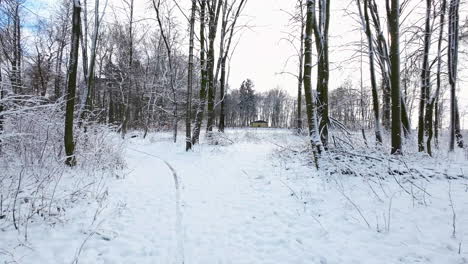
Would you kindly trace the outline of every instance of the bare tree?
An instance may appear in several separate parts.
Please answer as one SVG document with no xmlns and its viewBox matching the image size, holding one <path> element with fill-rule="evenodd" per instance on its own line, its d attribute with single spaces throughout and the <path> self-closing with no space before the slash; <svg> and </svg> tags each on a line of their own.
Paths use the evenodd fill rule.
<svg viewBox="0 0 468 264">
<path fill-rule="evenodd" d="M 62 96 L 63 88 L 62 89 L 63 81 L 62 73 L 63 57 L 65 48 L 67 44 L 66 38 L 68 33 L 70 24 L 69 20 L 70 12 L 70 1 L 65 0 L 60 3 L 60 10 L 56 19 L 59 21 L 57 29 L 57 39 L 58 43 L 56 60 L 55 69 L 54 92 L 54 96 L 55 100 L 56 100 Z"/>
<path fill-rule="evenodd" d="M 175 76 L 172 54 L 172 49 L 168 37 L 165 32 L 161 16 L 161 0 L 153 0 L 153 6 L 156 12 L 156 15 L 160 31 L 162 37 L 165 45 L 168 57 L 168 65 L 169 69 L 170 85 L 172 93 L 173 107 L 173 139 L 175 143 L 177 141 L 178 123 L 178 105 L 176 93 L 175 83 L 175 79 L 174 74 Z"/>
<path fill-rule="evenodd" d="M 320 137 L 318 132 L 318 128 L 316 112 L 316 106 L 315 101 L 312 96 L 312 42 L 314 25 L 315 15 L 315 0 L 307 0 L 306 26 L 305 30 L 304 45 L 304 88 L 306 104 L 307 115 L 308 125 L 308 130 L 315 163 L 315 164 L 318 169 L 318 159 L 321 152 L 321 144 Z"/>
<path fill-rule="evenodd" d="M 401 103 L 400 80 L 400 56 L 399 35 L 400 23 L 399 25 L 400 7 L 399 0 L 386 0 L 387 13 L 389 30 L 391 40 L 390 51 L 391 75 L 390 74 L 391 86 L 392 120 L 391 139 L 391 154 L 402 154 L 402 138 L 401 131 L 402 133 L 401 120 Z"/>
<path fill-rule="evenodd" d="M 432 1 L 430 0 L 426 0 L 426 13 L 425 24 L 424 37 L 423 58 L 421 74 L 421 84 L 420 103 L 419 107 L 418 128 L 418 151 L 424 151 L 424 139 L 426 132 L 425 112 L 428 99 L 430 95 L 430 73 L 429 56 L 431 41 L 432 30 L 431 29 L 431 15 Z"/>
<path fill-rule="evenodd" d="M 380 69 L 382 80 L 382 121 L 383 127 L 387 130 L 391 130 L 391 64 L 388 45 L 380 19 L 379 8 L 375 0 L 370 0 L 369 5 L 369 12 L 372 18 L 372 23 L 374 26 L 376 49 L 378 55 L 377 60 Z M 406 105 L 400 90 L 400 98 L 401 120 L 405 137 L 411 133 L 409 116 Z M 385 1 L 388 3 L 388 0 Z M 387 9 L 388 11 L 388 4 Z"/>
<path fill-rule="evenodd" d="M 318 111 L 320 118 L 320 125 L 319 129 L 322 143 L 325 149 L 328 145 L 328 131 L 329 119 L 328 92 L 329 70 L 329 58 L 328 49 L 329 45 L 328 40 L 328 35 L 330 20 L 330 0 L 318 0 L 319 3 L 318 8 L 318 15 L 315 14 L 315 0 L 314 3 L 314 14 L 312 18 L 312 25 L 315 38 L 315 41 L 318 59 L 317 74 L 317 88 L 316 86 L 318 101 Z M 316 18 L 318 16 L 318 22 Z"/>
<path fill-rule="evenodd" d="M 374 58 L 374 41 L 371 29 L 371 22 L 369 16 L 369 0 L 364 0 L 364 16 L 362 13 L 360 0 L 356 1 L 358 8 L 359 14 L 361 18 L 361 22 L 365 33 L 367 38 L 369 62 L 370 77 L 372 93 L 372 97 L 374 117 L 374 126 L 375 132 L 376 142 L 381 143 L 383 142 L 380 126 L 380 109 L 378 96 L 376 76 Z"/>
<path fill-rule="evenodd" d="M 7 1 L 1 6 L 0 14 L 6 18 L 6 24 L 2 30 L 0 39 L 3 55 L 10 64 L 10 69 L 7 73 L 12 87 L 12 92 L 17 93 L 21 93 L 23 84 L 22 81 L 22 62 L 23 52 L 21 36 L 22 36 L 22 23 L 20 13 L 22 9 L 24 2 L 23 0 L 13 0 Z"/>
<path fill-rule="evenodd" d="M 186 114 L 186 152 L 192 148 L 191 129 L 191 111 L 192 93 L 193 85 L 194 53 L 194 49 L 195 21 L 197 4 L 197 0 L 192 0 L 192 4 L 190 22 L 189 51 L 188 74 L 187 91 Z"/>
<path fill-rule="evenodd" d="M 426 145 L 428 154 L 432 156 L 432 151 L 431 142 L 433 137 L 435 136 L 436 145 L 438 145 L 438 129 L 439 125 L 438 104 L 440 96 L 441 85 L 442 63 L 442 46 L 444 33 L 445 19 L 447 0 L 442 0 L 440 6 L 439 14 L 440 18 L 439 25 L 439 31 L 437 53 L 437 64 L 436 91 L 430 99 L 429 105 L 426 116 L 427 127 L 428 131 L 427 132 L 428 136 Z"/>
<path fill-rule="evenodd" d="M 65 123 L 65 135 L 64 133 L 65 151 L 67 156 L 66 160 L 66 164 L 73 167 L 76 163 L 76 157 L 74 156 L 75 146 L 74 138 L 73 134 L 74 118 L 74 113 L 76 89 L 77 76 L 78 58 L 79 43 L 80 33 L 80 21 L 81 5 L 79 0 L 74 0 L 73 5 L 72 31 L 71 40 L 70 58 L 67 78 L 68 86 L 66 98 L 67 100 L 66 104 Z"/>
<path fill-rule="evenodd" d="M 197 110 L 195 122 L 193 130 L 192 140 L 192 144 L 198 143 L 203 117 L 204 110 L 206 103 L 207 74 L 207 63 L 205 57 L 205 28 L 206 0 L 201 0 L 200 9 L 200 50 L 201 84 L 199 94 L 199 104 Z"/>
<path fill-rule="evenodd" d="M 301 133 L 302 129 L 302 94 L 303 78 L 303 74 L 304 66 L 303 68 L 304 60 L 304 43 L 305 27 L 304 4 L 304 0 L 298 0 L 298 3 L 300 15 L 300 41 L 299 58 L 298 81 L 297 104 L 297 127 L 298 133 Z"/>
<path fill-rule="evenodd" d="M 233 40 L 236 28 L 236 25 L 241 13 L 247 2 L 247 0 L 241 0 L 239 4 L 235 7 L 236 1 L 233 1 L 231 5 L 228 6 L 228 0 L 226 0 L 224 4 L 223 10 L 222 21 L 221 33 L 220 52 L 220 56 L 218 65 L 221 71 L 221 76 L 219 82 L 220 89 L 219 98 L 220 96 L 219 102 L 220 106 L 219 123 L 218 127 L 220 132 L 224 132 L 225 126 L 225 101 L 227 72 L 226 71 L 228 57 L 231 50 Z M 216 80 L 218 75 L 216 74 Z"/>
<path fill-rule="evenodd" d="M 463 139 L 460 131 L 459 124 L 459 113 L 457 105 L 456 90 L 457 79 L 458 63 L 458 55 L 459 33 L 459 10 L 460 0 L 451 0 L 449 8 L 448 29 L 448 71 L 450 88 L 450 135 L 449 150 L 454 152 L 455 146 L 456 141 L 459 147 L 463 147 Z"/>
<path fill-rule="evenodd" d="M 102 16 L 99 15 L 100 0 L 95 0 L 94 11 L 94 26 L 91 41 L 91 46 L 89 64 L 87 67 L 87 75 L 85 81 L 86 82 L 85 99 L 83 113 L 83 117 L 85 117 L 85 113 L 93 110 L 93 97 L 95 86 L 95 74 L 96 62 L 98 39 L 100 27 L 104 14 L 104 12 Z M 107 0 L 106 2 L 106 8 L 107 6 Z M 87 36 L 84 37 L 87 38 Z"/>
<path fill-rule="evenodd" d="M 213 128 L 214 124 L 214 117 L 215 83 L 214 67 L 215 55 L 215 40 L 217 35 L 218 27 L 218 23 L 220 15 L 221 8 L 223 5 L 223 0 L 209 0 L 208 3 L 209 23 L 208 24 L 208 39 L 207 62 L 207 74 L 208 82 L 207 105 L 207 132 L 211 132 Z"/>
</svg>

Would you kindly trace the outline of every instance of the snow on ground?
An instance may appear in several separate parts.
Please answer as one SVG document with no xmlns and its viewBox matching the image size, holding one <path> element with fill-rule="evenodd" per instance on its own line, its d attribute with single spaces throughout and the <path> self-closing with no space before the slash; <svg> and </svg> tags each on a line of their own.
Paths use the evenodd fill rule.
<svg viewBox="0 0 468 264">
<path fill-rule="evenodd" d="M 0 264 L 15 259 L 18 263 L 198 263 L 202 264 L 219 263 L 316 263 L 321 264 L 368 263 L 468 263 L 468 181 L 463 176 L 449 182 L 444 174 L 426 178 L 399 174 L 405 166 L 412 172 L 427 171 L 428 157 L 422 166 L 415 157 L 405 164 L 387 166 L 398 167 L 392 177 L 383 178 L 373 175 L 384 162 L 370 159 L 363 165 L 352 164 L 356 159 L 348 160 L 349 166 L 343 167 L 335 155 L 324 159 L 320 173 L 312 166 L 308 152 L 301 151 L 305 140 L 286 130 L 264 129 L 232 129 L 225 137 L 217 138 L 219 145 L 200 144 L 191 152 L 184 152 L 184 142 L 172 143 L 169 134 L 151 134 L 147 139 L 135 138 L 128 140 L 126 148 L 128 172 L 123 179 L 109 181 L 101 203 L 95 202 L 71 209 L 67 214 L 67 220 L 53 225 L 32 225 L 27 244 L 23 245 L 12 230 L 2 231 L 0 242 Z M 435 175 L 439 166 L 448 174 L 468 167 L 466 163 L 455 163 L 448 169 L 446 163 L 433 161 Z M 453 234 L 455 211 L 455 237 Z"/>
</svg>

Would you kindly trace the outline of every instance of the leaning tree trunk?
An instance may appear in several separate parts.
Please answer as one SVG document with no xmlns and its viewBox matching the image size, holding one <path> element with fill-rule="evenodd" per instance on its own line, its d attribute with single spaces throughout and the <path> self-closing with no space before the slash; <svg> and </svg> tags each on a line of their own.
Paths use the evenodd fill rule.
<svg viewBox="0 0 468 264">
<path fill-rule="evenodd" d="M 367 38 L 368 46 L 369 66 L 372 94 L 372 98 L 374 117 L 374 121 L 376 142 L 380 144 L 383 142 L 381 131 L 380 122 L 380 109 L 378 96 L 376 76 L 374 58 L 374 50 L 372 32 L 370 26 L 370 22 L 368 8 L 368 0 L 364 0 L 364 18 L 361 10 L 360 0 L 357 1 L 359 14 L 360 14 L 364 29 Z"/>
<path fill-rule="evenodd" d="M 400 82 L 400 66 L 399 27 L 399 19 L 400 11 L 399 0 L 387 0 L 387 6 L 389 6 L 387 12 L 388 17 L 389 31 L 391 39 L 390 52 L 391 74 L 391 84 L 392 118 L 391 141 L 391 154 L 402 154 L 402 138 L 401 131 L 402 133 L 401 116 L 401 105 Z"/>
<path fill-rule="evenodd" d="M 75 145 L 73 133 L 74 117 L 75 98 L 76 92 L 77 72 L 78 62 L 78 55 L 80 32 L 80 18 L 81 6 L 79 0 L 74 0 L 73 10 L 72 27 L 71 46 L 70 50 L 68 76 L 67 75 L 68 82 L 66 107 L 65 120 L 65 132 L 64 136 L 65 150 L 67 156 L 65 163 L 70 166 L 76 165 L 76 159 L 74 155 Z"/>
<path fill-rule="evenodd" d="M 304 88 L 306 104 L 306 108 L 308 125 L 308 130 L 312 149 L 314 157 L 314 161 L 317 168 L 318 168 L 318 159 L 321 152 L 321 142 L 319 136 L 316 112 L 316 106 L 312 96 L 312 43 L 313 25 L 315 9 L 315 0 L 307 0 L 307 13 L 305 33 L 304 44 Z"/>
</svg>

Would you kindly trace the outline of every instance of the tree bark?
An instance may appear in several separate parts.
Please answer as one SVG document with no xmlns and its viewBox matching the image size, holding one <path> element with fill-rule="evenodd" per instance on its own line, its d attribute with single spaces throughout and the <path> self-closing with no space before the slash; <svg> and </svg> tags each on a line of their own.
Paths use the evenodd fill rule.
<svg viewBox="0 0 468 264">
<path fill-rule="evenodd" d="M 440 11 L 439 34 L 438 40 L 437 59 L 437 65 L 436 90 L 434 95 L 432 96 L 429 104 L 427 118 L 426 117 L 427 125 L 427 132 L 428 136 L 426 144 L 428 154 L 432 156 L 432 151 L 431 142 L 433 137 L 435 137 L 435 142 L 436 148 L 438 145 L 438 138 L 439 116 L 438 103 L 441 86 L 442 49 L 443 37 L 445 21 L 446 5 L 447 0 L 442 0 L 441 5 Z"/>
<path fill-rule="evenodd" d="M 399 21 L 400 9 L 399 0 L 387 0 L 387 12 L 390 37 L 391 37 L 390 50 L 391 78 L 392 121 L 391 140 L 391 154 L 402 154 L 402 138 L 401 131 L 402 133 L 401 116 L 401 104 L 400 81 L 400 66 L 399 27 Z"/>
<path fill-rule="evenodd" d="M 304 44 L 305 26 L 303 6 L 303 0 L 299 0 L 299 5 L 301 24 L 301 30 L 300 43 L 301 41 L 299 52 L 299 58 L 298 81 L 297 104 L 297 122 L 296 126 L 297 132 L 299 135 L 302 131 L 302 87 L 303 81 L 304 59 Z"/>
<path fill-rule="evenodd" d="M 316 106 L 312 96 L 312 50 L 313 24 L 314 24 L 315 2 L 314 0 L 307 0 L 307 13 L 305 33 L 304 42 L 304 88 L 306 104 L 306 108 L 308 125 L 308 129 L 314 161 L 317 168 L 319 167 L 318 163 L 318 159 L 321 152 L 321 142 L 318 130 L 317 118 L 316 113 Z"/>
<path fill-rule="evenodd" d="M 328 41 L 328 33 L 330 17 L 330 0 L 319 0 L 319 20 L 317 21 L 314 14 L 312 23 L 318 57 L 317 78 L 318 109 L 320 120 L 319 130 L 322 143 L 326 150 L 328 146 L 328 133 L 329 117 L 328 94 L 329 68 Z M 315 7 L 314 12 L 315 14 Z"/>
<path fill-rule="evenodd" d="M 22 85 L 22 71 L 21 64 L 22 58 L 21 35 L 21 21 L 19 13 L 20 7 L 20 2 L 14 3 L 13 18 L 13 54 L 12 58 L 13 58 L 12 62 L 11 83 L 14 93 L 21 93 L 23 88 Z"/>
<path fill-rule="evenodd" d="M 424 144 L 424 138 L 426 134 L 426 128 L 425 111 L 427 106 L 428 100 L 430 93 L 430 75 L 429 56 L 431 41 L 431 14 L 432 0 L 426 0 L 426 14 L 425 23 L 424 38 L 423 59 L 421 75 L 420 105 L 419 106 L 418 129 L 418 151 L 423 152 L 425 147 Z"/>
<path fill-rule="evenodd" d="M 77 76 L 78 58 L 79 43 L 80 35 L 80 18 L 81 6 L 79 0 L 74 0 L 73 5 L 72 32 L 68 74 L 67 78 L 68 82 L 66 107 L 65 120 L 65 131 L 64 135 L 65 151 L 67 156 L 65 163 L 69 166 L 76 166 L 76 158 L 74 154 L 75 149 L 75 145 L 73 132 L 74 120 L 74 113 L 76 89 Z"/>
<path fill-rule="evenodd" d="M 357 0 L 358 7 L 359 13 L 361 17 L 363 25 L 363 29 L 365 32 L 367 38 L 368 46 L 369 65 L 370 75 L 372 94 L 372 98 L 374 117 L 374 121 L 376 142 L 380 144 L 383 142 L 380 125 L 380 109 L 378 96 L 376 76 L 375 71 L 374 56 L 374 52 L 372 32 L 370 26 L 369 10 L 368 1 L 370 0 L 364 0 L 364 18 L 362 14 L 360 0 Z"/>
<path fill-rule="evenodd" d="M 190 31 L 189 50 L 188 73 L 187 91 L 186 114 L 186 152 L 192 148 L 191 129 L 191 122 L 192 92 L 193 84 L 194 52 L 194 47 L 195 21 L 197 4 L 197 0 L 192 0 L 191 16 L 190 21 Z"/>
<path fill-rule="evenodd" d="M 212 132 L 214 123 L 214 109 L 215 89 L 214 66 L 215 57 L 214 44 L 216 38 L 218 27 L 219 16 L 223 0 L 214 0 L 210 6 L 209 11 L 209 27 L 208 44 L 209 42 L 207 57 L 207 71 L 208 85 L 208 89 L 207 122 L 207 132 Z"/>
<path fill-rule="evenodd" d="M 192 144 L 197 144 L 199 140 L 200 132 L 203 119 L 203 116 L 206 103 L 207 73 L 207 67 L 205 57 L 205 25 L 206 3 L 207 0 L 201 0 L 200 13 L 200 53 L 201 75 L 201 84 L 199 94 L 199 104 L 197 110 L 193 132 L 192 139 Z"/>
<path fill-rule="evenodd" d="M 89 69 L 87 83 L 87 92 L 85 104 L 85 111 L 92 111 L 93 107 L 94 82 L 95 78 L 95 70 L 96 60 L 97 44 L 100 26 L 99 9 L 100 3 L 99 5 L 99 0 L 95 0 L 94 28 L 93 32 L 93 36 L 91 42 L 91 54 L 89 64 Z"/>
<path fill-rule="evenodd" d="M 449 150 L 454 151 L 455 147 L 455 143 L 457 140 L 459 146 L 464 144 L 459 142 L 463 142 L 462 137 L 460 132 L 457 128 L 457 111 L 458 113 L 457 105 L 456 92 L 458 60 L 458 52 L 459 30 L 459 8 L 460 0 L 451 0 L 449 10 L 449 17 L 448 21 L 449 25 L 448 30 L 448 70 L 450 89 L 450 133 Z M 458 124 L 459 122 L 459 116 L 458 118 Z"/>
</svg>

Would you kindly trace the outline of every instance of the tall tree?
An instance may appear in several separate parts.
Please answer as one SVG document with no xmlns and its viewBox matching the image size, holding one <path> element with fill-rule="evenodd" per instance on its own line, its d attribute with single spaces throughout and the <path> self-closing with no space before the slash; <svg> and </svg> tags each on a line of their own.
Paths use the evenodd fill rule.
<svg viewBox="0 0 468 264">
<path fill-rule="evenodd" d="M 23 88 L 22 73 L 23 45 L 21 37 L 22 37 L 22 22 L 20 14 L 23 7 L 24 1 L 22 0 L 10 0 L 12 1 L 7 1 L 0 6 L 0 14 L 2 18 L 6 20 L 6 24 L 1 33 L 0 40 L 3 55 L 10 64 L 10 68 L 7 72 L 7 76 L 9 77 L 13 93 L 21 93 Z"/>
<path fill-rule="evenodd" d="M 66 0 L 63 0 L 60 5 L 60 10 L 56 19 L 59 21 L 57 36 L 58 45 L 56 55 L 55 71 L 54 88 L 54 99 L 57 100 L 62 96 L 63 92 L 63 87 L 64 83 L 63 82 L 62 71 L 63 59 L 65 48 L 67 44 L 66 40 L 69 28 L 70 23 L 69 19 L 71 7 L 70 9 L 70 1 Z"/>
<path fill-rule="evenodd" d="M 421 73 L 421 82 L 420 103 L 419 107 L 418 128 L 418 151 L 424 151 L 424 138 L 426 133 L 426 129 L 425 112 L 430 94 L 430 74 L 429 55 L 431 43 L 431 36 L 432 32 L 431 27 L 431 17 L 432 0 L 426 0 L 426 15 L 425 22 L 423 56 L 422 68 Z"/>
<path fill-rule="evenodd" d="M 227 74 L 226 70 L 228 57 L 231 50 L 231 46 L 234 35 L 236 29 L 236 25 L 241 13 L 247 2 L 247 0 L 241 0 L 239 4 L 235 7 L 236 1 L 233 1 L 231 5 L 228 6 L 228 0 L 226 0 L 224 5 L 223 12 L 222 21 L 220 51 L 220 57 L 219 62 L 220 66 L 221 74 L 219 82 L 220 89 L 219 98 L 220 106 L 219 123 L 218 127 L 220 132 L 224 132 L 225 126 L 225 100 L 226 90 Z M 231 19 L 231 12 L 234 12 Z M 229 24 L 229 20 L 232 22 Z"/>
<path fill-rule="evenodd" d="M 328 145 L 328 132 L 329 118 L 328 93 L 329 71 L 329 55 L 328 49 L 329 45 L 328 40 L 328 36 L 330 20 L 330 0 L 319 0 L 318 11 L 318 22 L 315 13 L 315 0 L 314 3 L 314 14 L 312 18 L 312 26 L 315 37 L 315 41 L 318 59 L 317 74 L 317 82 L 318 112 L 320 116 L 320 124 L 319 128 L 322 144 L 326 149 Z"/>
<path fill-rule="evenodd" d="M 85 80 L 87 85 L 84 108 L 84 112 L 88 111 L 92 111 L 93 107 L 93 97 L 95 86 L 95 71 L 97 51 L 98 39 L 101 22 L 104 16 L 103 14 L 100 18 L 99 14 L 100 2 L 99 0 L 95 0 L 94 13 L 94 25 L 91 42 L 91 51 L 89 62 L 87 79 Z"/>
<path fill-rule="evenodd" d="M 3 111 L 5 111 L 5 107 L 3 101 L 6 95 L 6 91 L 4 89 L 2 71 L 2 57 L 0 54 L 0 156 L 2 153 L 2 142 L 1 137 L 3 133 L 4 129 L 4 120 Z"/>
<path fill-rule="evenodd" d="M 223 0 L 212 0 L 208 2 L 209 24 L 208 39 L 207 64 L 208 91 L 207 98 L 208 102 L 207 107 L 207 132 L 211 132 L 213 128 L 214 122 L 214 111 L 215 87 L 216 83 L 214 71 L 215 51 L 215 40 L 217 35 L 218 29 L 218 23 L 220 15 L 220 11 L 223 4 Z"/>
<path fill-rule="evenodd" d="M 197 0 L 192 0 L 192 4 L 190 22 L 189 51 L 188 72 L 187 91 L 186 114 L 186 152 L 192 148 L 191 129 L 191 109 L 193 81 L 194 57 L 194 45 L 195 25 L 195 21 L 197 4 Z"/>
<path fill-rule="evenodd" d="M 71 38 L 71 43 L 67 81 L 68 85 L 66 98 L 65 129 L 64 138 L 66 155 L 67 155 L 65 163 L 70 166 L 74 166 L 76 164 L 75 149 L 75 145 L 73 132 L 74 120 L 74 115 L 75 101 L 77 77 L 78 57 L 80 30 L 80 25 L 81 21 L 80 17 L 81 9 L 81 5 L 79 0 L 74 0 L 73 3 L 72 31 Z"/>
<path fill-rule="evenodd" d="M 387 130 L 391 130 L 391 79 L 391 64 L 388 45 L 380 20 L 379 9 L 375 0 L 370 0 L 369 5 L 369 10 L 373 23 L 376 36 L 376 41 L 377 61 L 380 68 L 382 79 L 382 121 L 383 127 Z M 407 136 L 411 133 L 409 116 L 404 99 L 401 95 L 401 90 L 400 92 L 400 98 L 401 120 L 405 136 Z M 387 12 L 389 8 L 387 4 Z M 385 1 L 388 3 L 388 0 Z"/>
<path fill-rule="evenodd" d="M 369 0 L 363 0 L 364 4 L 364 16 L 362 13 L 360 0 L 357 0 L 358 9 L 361 20 L 362 26 L 367 38 L 368 49 L 370 77 L 372 94 L 372 98 L 374 117 L 374 126 L 375 132 L 376 142 L 381 143 L 383 142 L 380 125 L 380 109 L 378 96 L 376 76 L 375 68 L 374 55 L 374 41 L 371 29 L 371 23 L 369 15 Z"/>
<path fill-rule="evenodd" d="M 304 60 L 304 41 L 305 29 L 306 23 L 304 15 L 304 0 L 298 0 L 297 3 L 299 9 L 300 29 L 300 38 L 299 59 L 298 80 L 297 103 L 297 121 L 296 126 L 298 134 L 302 132 L 302 94 L 303 78 L 303 74 L 304 66 L 303 68 Z"/>
<path fill-rule="evenodd" d="M 460 132 L 459 125 L 459 116 L 457 104 L 456 91 L 458 64 L 459 33 L 459 10 L 460 0 L 451 0 L 449 8 L 448 29 L 448 70 L 450 89 L 450 133 L 449 150 L 454 152 L 455 146 L 456 141 L 460 147 L 463 147 L 463 140 Z"/>
<path fill-rule="evenodd" d="M 173 106 L 173 112 L 172 110 L 173 118 L 173 139 L 175 143 L 177 141 L 178 123 L 178 105 L 176 93 L 175 82 L 175 75 L 173 63 L 172 48 L 170 42 L 169 37 L 165 30 L 163 26 L 161 10 L 161 0 L 153 0 L 152 2 L 155 10 L 158 23 L 160 31 L 160 34 L 163 39 L 164 44 L 166 48 L 168 59 L 169 76 L 170 80 L 169 79 L 172 94 Z"/>
<path fill-rule="evenodd" d="M 392 102 L 391 111 L 392 115 L 391 142 L 391 154 L 402 154 L 402 138 L 401 131 L 402 133 L 401 118 L 401 103 L 400 80 L 400 45 L 399 41 L 400 35 L 399 30 L 400 26 L 399 22 L 400 12 L 400 5 L 399 0 L 386 0 L 388 22 L 390 37 L 390 55 L 391 73 L 390 77 L 391 81 L 391 104 Z"/>
<path fill-rule="evenodd" d="M 205 30 L 206 0 L 201 0 L 200 7 L 200 56 L 201 78 L 201 84 L 199 94 L 199 104 L 197 109 L 193 131 L 192 140 L 192 144 L 198 143 L 200 134 L 201 127 L 203 119 L 204 110 L 206 105 L 206 100 L 207 78 L 207 63 L 205 57 L 206 53 L 205 48 Z"/>
<path fill-rule="evenodd" d="M 435 139 L 436 147 L 438 144 L 438 132 L 439 122 L 438 107 L 439 109 L 438 103 L 440 95 L 441 86 L 442 54 L 442 45 L 444 37 L 444 33 L 445 19 L 447 0 L 442 0 L 440 6 L 439 14 L 440 18 L 439 25 L 439 31 L 437 53 L 436 91 L 430 99 L 426 121 L 428 122 L 427 127 L 428 131 L 427 132 L 428 136 L 426 145 L 428 154 L 432 156 L 432 150 L 431 143 L 433 136 Z"/>
<path fill-rule="evenodd" d="M 314 25 L 315 15 L 315 0 L 307 0 L 306 26 L 305 30 L 304 45 L 304 90 L 306 103 L 306 107 L 308 126 L 308 132 L 314 157 L 314 161 L 317 168 L 318 168 L 318 159 L 321 152 L 321 142 L 319 134 L 317 129 L 318 129 L 315 100 L 313 99 L 312 82 L 312 42 Z"/>
</svg>

